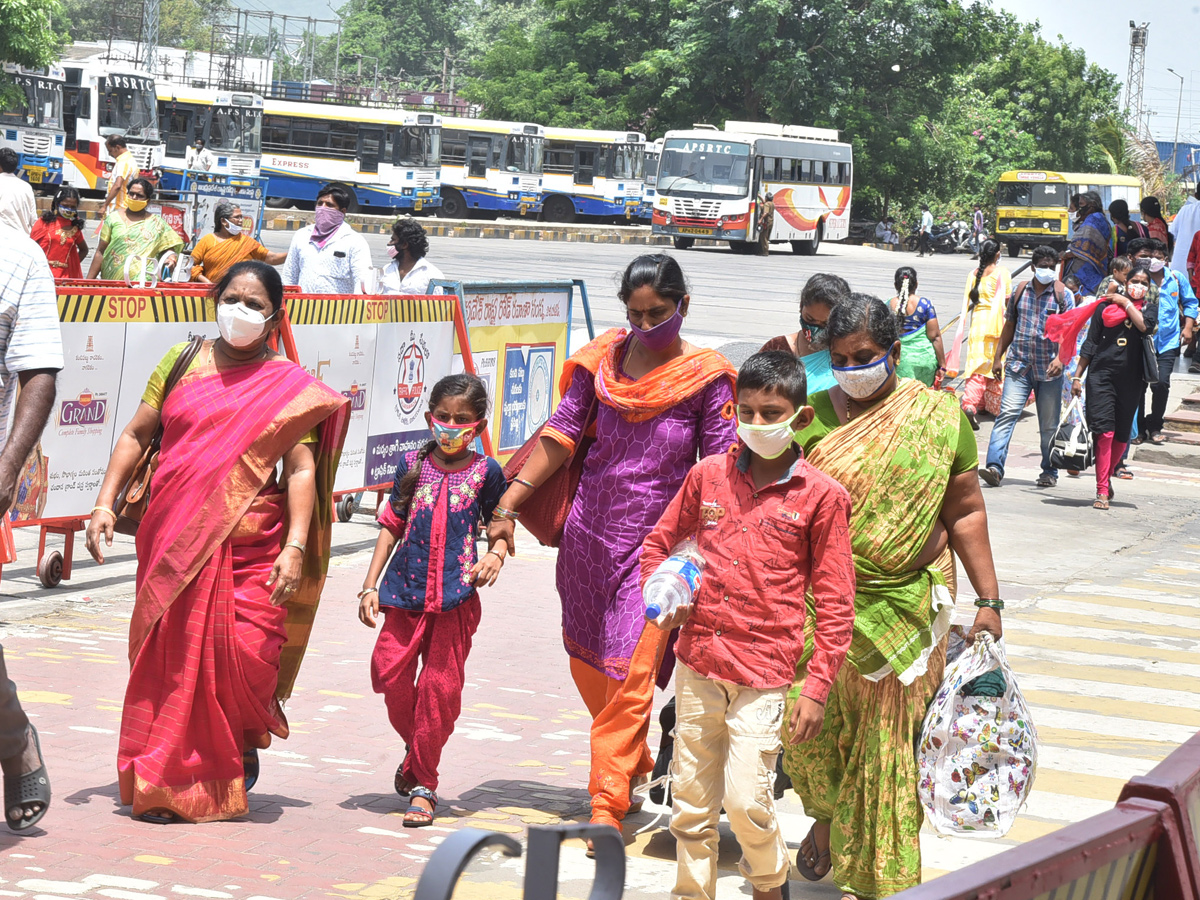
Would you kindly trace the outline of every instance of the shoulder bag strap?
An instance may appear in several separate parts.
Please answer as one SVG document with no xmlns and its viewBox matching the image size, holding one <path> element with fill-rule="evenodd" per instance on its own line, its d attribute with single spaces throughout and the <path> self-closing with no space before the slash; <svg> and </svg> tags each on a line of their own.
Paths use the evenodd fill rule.
<svg viewBox="0 0 1200 900">
<path fill-rule="evenodd" d="M 185 374 L 201 348 L 205 340 L 203 335 L 196 335 L 189 344 L 180 354 L 177 358 L 165 381 L 163 395 L 163 406 L 165 406 L 166 398 Z M 155 448 L 160 446 L 163 434 L 163 427 L 160 416 L 160 421 L 150 441 Z"/>
</svg>

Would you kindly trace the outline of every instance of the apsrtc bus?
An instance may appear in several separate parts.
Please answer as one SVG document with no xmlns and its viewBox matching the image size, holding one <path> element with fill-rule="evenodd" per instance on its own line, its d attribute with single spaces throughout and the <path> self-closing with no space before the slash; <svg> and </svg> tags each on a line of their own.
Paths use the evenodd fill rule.
<svg viewBox="0 0 1200 900">
<path fill-rule="evenodd" d="M 153 76 L 130 63 L 85 60 L 64 62 L 65 79 L 63 109 L 65 140 L 64 181 L 83 191 L 104 194 L 114 161 L 103 143 L 108 135 L 123 135 L 142 173 L 152 177 L 162 164 L 163 150 L 157 125 L 156 92 Z"/>
<path fill-rule="evenodd" d="M 545 129 L 538 124 L 467 118 L 442 117 L 441 216 L 449 218 L 480 217 L 494 218 L 502 214 L 526 215 L 540 213 L 542 200 Z"/>
<path fill-rule="evenodd" d="M 164 181 L 169 189 L 175 186 L 170 182 L 181 177 L 195 139 L 202 139 L 213 160 L 210 172 L 214 174 L 254 177 L 261 173 L 261 141 L 264 101 L 261 95 L 248 92 L 219 91 L 160 84 L 157 90 L 157 104 L 160 134 L 164 143 Z"/>
<path fill-rule="evenodd" d="M 29 69 L 10 63 L 4 63 L 2 77 L 7 90 L 0 92 L 0 98 L 9 102 L 0 103 L 0 146 L 12 149 L 18 154 L 21 175 L 31 184 L 53 186 L 62 183 L 65 139 L 62 120 L 64 73 L 60 66 L 51 66 L 40 69 Z"/>
<path fill-rule="evenodd" d="M 312 209 L 321 186 L 336 181 L 349 187 L 354 195 L 353 206 L 419 211 L 437 208 L 441 203 L 438 176 L 441 154 L 441 116 L 431 113 L 266 99 L 264 104 L 261 175 L 269 178 L 268 205 L 279 209 L 294 205 Z"/>
<path fill-rule="evenodd" d="M 551 222 L 573 222 L 578 216 L 631 219 L 639 212 L 643 194 L 643 180 L 646 144 L 642 133 L 547 127 L 545 131 L 545 151 L 542 184 L 542 219 Z"/>
<path fill-rule="evenodd" d="M 657 174 L 664 140 L 660 138 L 646 145 L 643 182 L 643 200 L 637 216 L 640 220 L 647 222 L 651 220 L 656 194 Z"/>
<path fill-rule="evenodd" d="M 736 250 L 759 240 L 760 204 L 771 193 L 775 210 L 770 242 L 789 242 L 796 253 L 814 254 L 824 240 L 841 240 L 848 236 L 852 181 L 852 146 L 839 140 L 836 130 L 732 121 L 721 131 L 712 126 L 666 133 L 658 169 L 652 225 L 653 234 L 671 235 L 677 248 L 686 249 L 698 238 L 727 241 Z"/>
</svg>

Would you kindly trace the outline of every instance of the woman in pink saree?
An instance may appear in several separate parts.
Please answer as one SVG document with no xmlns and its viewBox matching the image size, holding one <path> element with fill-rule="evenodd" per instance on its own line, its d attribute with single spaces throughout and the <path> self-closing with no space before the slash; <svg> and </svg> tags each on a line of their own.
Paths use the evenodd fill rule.
<svg viewBox="0 0 1200 900">
<path fill-rule="evenodd" d="M 289 733 L 281 704 L 289 696 L 307 642 L 329 559 L 333 478 L 349 419 L 346 399 L 267 346 L 283 315 L 283 291 L 278 272 L 261 262 L 243 262 L 232 267 L 214 291 L 220 339 L 205 341 L 176 385 L 164 396 L 167 377 L 187 344 L 174 346 L 152 374 L 141 404 L 116 444 L 87 531 L 87 547 L 98 563 L 104 560 L 102 543 L 112 546 L 115 501 L 161 420 L 164 434 L 148 507 L 137 532 L 136 601 L 130 628 L 131 672 L 123 708 L 118 764 L 121 797 L 136 817 L 159 823 L 180 818 L 195 822 L 233 818 L 248 812 L 247 792 L 258 775 L 257 751 Z"/>
</svg>

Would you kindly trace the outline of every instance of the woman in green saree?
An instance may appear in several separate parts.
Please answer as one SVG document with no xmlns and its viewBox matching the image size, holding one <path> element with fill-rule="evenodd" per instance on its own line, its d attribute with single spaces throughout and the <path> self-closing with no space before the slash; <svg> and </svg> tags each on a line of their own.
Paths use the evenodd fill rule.
<svg viewBox="0 0 1200 900">
<path fill-rule="evenodd" d="M 875 900 L 920 883 L 919 830 L 924 816 L 918 798 L 914 747 L 927 707 L 940 685 L 956 586 L 954 555 L 959 557 L 980 601 L 969 641 L 982 629 L 1001 636 L 999 591 L 988 537 L 986 512 L 975 472 L 978 460 L 973 431 L 953 395 L 896 375 L 901 349 L 897 318 L 881 299 L 855 293 L 829 316 L 830 353 L 838 386 L 809 396 L 817 417 L 799 436 L 811 464 L 838 480 L 852 495 L 851 535 L 857 576 L 855 629 L 850 651 L 829 695 L 822 732 L 814 739 L 793 747 L 786 733 L 784 766 L 815 825 L 799 849 L 797 865 L 805 876 L 816 881 L 830 872 L 845 897 Z M 806 660 L 801 660 L 788 706 L 797 700 L 805 675 Z"/>
</svg>

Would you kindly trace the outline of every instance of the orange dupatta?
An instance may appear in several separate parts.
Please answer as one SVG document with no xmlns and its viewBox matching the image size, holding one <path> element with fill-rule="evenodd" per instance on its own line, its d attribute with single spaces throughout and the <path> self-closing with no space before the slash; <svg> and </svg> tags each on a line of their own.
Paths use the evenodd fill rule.
<svg viewBox="0 0 1200 900">
<path fill-rule="evenodd" d="M 624 329 L 616 328 L 605 332 L 575 353 L 565 363 L 560 382 L 560 395 L 565 395 L 577 367 L 582 367 L 594 374 L 597 395 L 601 402 L 615 409 L 629 422 L 645 422 L 700 392 L 723 374 L 736 384 L 737 371 L 727 359 L 715 350 L 701 348 L 671 360 L 634 382 L 620 373 L 620 361 L 629 332 Z"/>
</svg>

